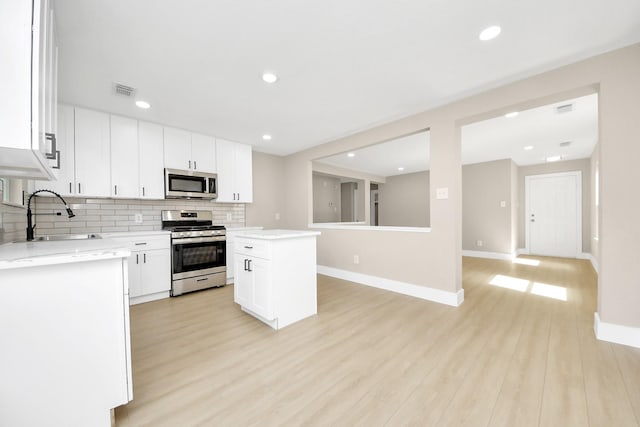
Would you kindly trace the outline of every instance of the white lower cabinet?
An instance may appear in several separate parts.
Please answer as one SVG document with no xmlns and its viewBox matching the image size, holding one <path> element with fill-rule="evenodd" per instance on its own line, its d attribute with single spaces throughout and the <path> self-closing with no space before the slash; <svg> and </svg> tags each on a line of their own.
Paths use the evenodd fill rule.
<svg viewBox="0 0 640 427">
<path fill-rule="evenodd" d="M 236 236 L 234 256 L 234 301 L 240 305 L 242 309 L 275 329 L 279 329 L 317 313 L 316 260 L 316 235 L 312 233 L 291 234 L 287 237 L 273 237 L 273 230 L 251 232 Z"/>
<path fill-rule="evenodd" d="M 226 254 L 227 278 L 226 283 L 231 285 L 234 281 L 234 277 L 235 267 L 234 262 L 235 258 L 234 253 L 235 237 L 245 232 L 258 230 L 262 230 L 264 227 L 234 227 L 226 229 Z"/>
<path fill-rule="evenodd" d="M 160 234 L 156 233 L 146 235 L 142 233 L 119 233 L 103 234 L 103 236 L 125 243 L 132 253 L 128 260 L 129 292 L 131 305 L 142 303 L 169 297 L 171 286 L 171 267 L 170 238 L 168 233 Z"/>
</svg>

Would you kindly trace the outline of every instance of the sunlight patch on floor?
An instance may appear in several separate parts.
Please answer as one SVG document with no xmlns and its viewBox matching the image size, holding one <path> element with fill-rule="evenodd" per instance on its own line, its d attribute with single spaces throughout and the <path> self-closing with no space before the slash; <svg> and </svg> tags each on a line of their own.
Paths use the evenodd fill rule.
<svg viewBox="0 0 640 427">
<path fill-rule="evenodd" d="M 499 275 L 495 275 L 488 283 L 493 286 L 514 290 L 522 293 L 527 292 L 531 294 L 545 297 L 562 301 L 567 301 L 567 288 L 562 286 L 548 284 L 537 282 L 532 282 L 528 280 L 509 276 Z"/>
<path fill-rule="evenodd" d="M 567 301 L 567 291 L 566 287 L 564 287 L 535 282 L 534 281 L 530 292 L 533 294 L 563 301 Z"/>
<path fill-rule="evenodd" d="M 519 264 L 533 266 L 539 266 L 540 264 L 540 260 L 525 258 L 515 258 L 512 263 Z"/>
<path fill-rule="evenodd" d="M 491 285 L 514 290 L 521 292 L 526 292 L 529 284 L 528 280 L 521 279 L 513 277 L 500 275 L 496 275 L 489 283 Z"/>
</svg>

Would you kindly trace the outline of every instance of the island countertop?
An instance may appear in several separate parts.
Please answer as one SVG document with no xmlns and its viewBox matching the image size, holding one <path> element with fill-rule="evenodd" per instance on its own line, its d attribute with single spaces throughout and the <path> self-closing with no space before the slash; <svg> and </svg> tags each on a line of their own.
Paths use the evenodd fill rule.
<svg viewBox="0 0 640 427">
<path fill-rule="evenodd" d="M 321 234 L 319 231 L 305 230 L 274 229 L 267 229 L 265 230 L 258 230 L 244 231 L 235 238 L 249 238 L 253 239 L 276 240 L 290 239 L 317 236 Z"/>
<path fill-rule="evenodd" d="M 88 239 L 86 240 L 75 240 L 20 242 L 7 243 L 0 245 L 0 270 L 58 264 L 70 263 L 103 259 L 129 257 L 130 251 L 122 243 L 109 239 Z"/>
</svg>

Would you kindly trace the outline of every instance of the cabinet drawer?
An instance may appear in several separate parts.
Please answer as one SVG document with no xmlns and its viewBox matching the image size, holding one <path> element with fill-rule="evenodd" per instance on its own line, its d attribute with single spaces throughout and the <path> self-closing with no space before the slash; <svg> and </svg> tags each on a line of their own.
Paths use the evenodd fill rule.
<svg viewBox="0 0 640 427">
<path fill-rule="evenodd" d="M 161 249 L 170 249 L 170 239 L 169 235 L 136 236 L 136 237 L 131 236 L 115 235 L 103 234 L 103 238 L 109 238 L 126 244 L 129 249 L 133 251 L 143 251 Z"/>
<path fill-rule="evenodd" d="M 255 240 L 244 238 L 239 236 L 235 238 L 234 251 L 239 254 L 247 255 L 265 259 L 271 259 L 271 247 L 270 243 L 263 241 L 259 240 Z"/>
</svg>

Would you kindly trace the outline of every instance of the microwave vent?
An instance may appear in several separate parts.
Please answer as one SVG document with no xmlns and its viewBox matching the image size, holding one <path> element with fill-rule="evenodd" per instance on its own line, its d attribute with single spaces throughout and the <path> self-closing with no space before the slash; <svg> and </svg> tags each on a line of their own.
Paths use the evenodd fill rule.
<svg viewBox="0 0 640 427">
<path fill-rule="evenodd" d="M 131 97 L 135 94 L 135 88 L 118 83 L 115 83 L 115 93 L 122 96 Z"/>
</svg>

